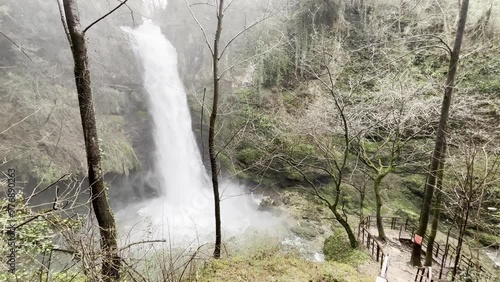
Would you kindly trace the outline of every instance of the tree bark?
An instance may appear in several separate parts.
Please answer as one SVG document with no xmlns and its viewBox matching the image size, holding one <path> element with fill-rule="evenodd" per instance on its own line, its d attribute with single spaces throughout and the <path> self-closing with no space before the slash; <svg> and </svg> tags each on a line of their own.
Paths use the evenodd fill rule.
<svg viewBox="0 0 500 282">
<path fill-rule="evenodd" d="M 461 223 L 460 227 L 458 240 L 456 249 L 456 253 L 454 265 L 452 273 L 452 281 L 455 281 L 459 266 L 461 254 L 461 251 L 463 243 L 463 239 L 465 235 L 465 231 L 467 226 L 469 216 L 470 206 L 470 202 L 467 198 L 466 203 L 463 208 L 465 209 L 466 213 L 465 212 L 465 217 L 461 219 Z"/>
<path fill-rule="evenodd" d="M 442 186 L 442 182 L 444 171 L 443 172 L 444 163 L 441 163 L 436 185 L 437 190 L 436 191 L 436 198 L 433 209 L 433 217 L 431 227 L 431 233 L 430 233 L 427 245 L 425 261 L 424 266 L 432 266 L 433 256 L 433 247 L 437 233 L 438 223 L 439 225 L 439 220 L 441 212 Z"/>
<path fill-rule="evenodd" d="M 219 51 L 220 39 L 222 31 L 223 10 L 224 0 L 220 0 L 217 12 L 217 24 L 214 42 L 212 58 L 213 62 L 213 80 L 214 86 L 212 110 L 211 112 L 209 130 L 209 153 L 211 168 L 211 174 L 213 189 L 215 209 L 215 226 L 216 236 L 214 254 L 214 258 L 220 258 L 221 250 L 221 243 L 222 239 L 221 230 L 220 203 L 220 197 L 219 193 L 217 156 L 215 150 L 215 129 L 217 116 L 220 87 L 219 68 Z"/>
<path fill-rule="evenodd" d="M 331 209 L 335 216 L 337 221 L 343 226 L 348 236 L 349 241 L 351 248 L 357 248 L 359 244 L 353 231 L 346 219 L 344 219 L 340 213 L 335 209 Z"/>
<path fill-rule="evenodd" d="M 103 253 L 102 270 L 103 281 L 113 281 L 119 279 L 120 259 L 118 255 L 117 240 L 117 236 L 114 217 L 109 204 L 101 166 L 101 157 L 100 153 L 91 85 L 89 66 L 85 36 L 81 28 L 76 0 L 63 0 L 65 16 L 70 37 L 70 41 L 74 62 L 74 72 L 84 137 L 87 158 L 88 172 L 92 206 L 100 229 L 101 243 L 101 248 Z"/>
<path fill-rule="evenodd" d="M 376 221 L 379 239 L 385 241 L 386 239 L 385 231 L 384 231 L 381 212 L 382 205 L 382 201 L 380 187 L 382 179 L 388 174 L 378 174 L 374 181 L 374 188 L 376 204 Z"/>
<path fill-rule="evenodd" d="M 431 226 L 431 232 L 428 240 L 424 265 L 427 266 L 432 266 L 433 258 L 433 247 L 437 233 L 437 230 L 439 222 L 441 206 L 441 201 L 442 195 L 441 191 L 437 191 L 436 194 L 436 200 L 434 204 L 433 218 Z"/>
<path fill-rule="evenodd" d="M 445 149 L 444 144 L 447 131 L 447 124 L 452 95 L 454 88 L 461 47 L 465 28 L 469 3 L 469 0 L 463 0 L 460 10 L 460 14 L 455 41 L 450 60 L 449 68 L 441 110 L 441 115 L 436 138 L 435 146 L 431 160 L 430 168 L 425 186 L 425 192 L 420 215 L 419 225 L 416 234 L 424 238 L 427 228 L 436 179 L 439 169 L 440 163 L 444 162 L 445 156 Z M 421 266 L 421 252 L 422 246 L 414 242 L 413 245 L 410 263 L 415 266 Z"/>
<path fill-rule="evenodd" d="M 360 188 L 364 190 L 360 191 L 360 196 L 359 211 L 360 225 L 364 219 L 364 211 L 363 213 L 364 203 L 366 195 L 364 188 L 365 187 Z"/>
</svg>

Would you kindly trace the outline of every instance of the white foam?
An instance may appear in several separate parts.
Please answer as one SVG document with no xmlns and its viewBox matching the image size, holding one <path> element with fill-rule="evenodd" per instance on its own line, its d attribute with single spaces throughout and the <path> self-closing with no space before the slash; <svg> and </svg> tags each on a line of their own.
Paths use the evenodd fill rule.
<svg viewBox="0 0 500 282">
<path fill-rule="evenodd" d="M 123 28 L 130 36 L 136 55 L 143 67 L 143 83 L 149 97 L 149 109 L 154 125 L 154 139 L 156 147 L 154 165 L 154 172 L 161 185 L 161 196 L 151 201 L 134 205 L 121 212 L 119 216 L 127 216 L 128 227 L 137 223 L 145 223 L 147 218 L 150 226 L 154 227 L 154 237 L 173 238 L 180 242 L 188 242 L 198 238 L 213 239 L 215 221 L 212 184 L 203 164 L 191 126 L 191 118 L 183 83 L 178 75 L 176 50 L 161 32 L 160 27 L 146 19 L 143 24 L 135 29 Z M 268 213 L 258 211 L 258 205 L 252 197 L 245 193 L 245 189 L 240 185 L 226 181 L 221 181 L 220 190 L 226 199 L 221 202 L 222 227 L 226 237 L 241 234 L 250 229 L 274 227 L 277 221 Z"/>
</svg>

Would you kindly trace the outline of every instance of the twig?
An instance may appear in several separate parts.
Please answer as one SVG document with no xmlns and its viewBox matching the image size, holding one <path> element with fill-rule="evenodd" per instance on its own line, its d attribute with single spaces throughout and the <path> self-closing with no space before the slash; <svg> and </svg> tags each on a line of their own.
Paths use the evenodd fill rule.
<svg viewBox="0 0 500 282">
<path fill-rule="evenodd" d="M 203 164 L 205 160 L 205 155 L 204 144 L 203 140 L 204 140 L 203 136 L 203 132 L 204 114 L 205 99 L 206 93 L 206 87 L 204 87 L 203 94 L 202 102 L 201 115 L 200 129 L 201 143 L 202 151 L 201 149 L 202 160 Z"/>
<path fill-rule="evenodd" d="M 47 190 L 56 184 L 64 178 L 68 176 L 70 176 L 70 174 L 66 174 L 62 176 L 57 180 L 49 185 L 45 188 L 34 194 L 30 195 L 30 196 L 26 201 L 25 203 L 28 203 L 31 199 L 32 197 L 36 196 L 41 193 Z"/>
<path fill-rule="evenodd" d="M 123 259 L 120 260 L 126 265 L 128 269 L 130 269 L 135 273 L 145 282 L 147 282 L 147 279 L 140 273 L 132 267 Z M 130 276 L 134 281 L 138 281 L 131 275 L 130 274 L 130 273 L 127 269 L 127 273 L 128 271 Z"/>
<path fill-rule="evenodd" d="M 0 133 L 1 136 L 3 134 L 15 126 L 25 121 L 25 120 L 39 112 L 43 107 L 43 106 L 39 108 L 34 112 L 17 122 L 13 124 L 6 129 L 1 132 Z M 17 44 L 16 45 L 17 47 Z M 24 51 L 23 52 L 24 54 Z M 31 58 L 30 59 L 31 61 Z"/>
<path fill-rule="evenodd" d="M 225 45 L 221 53 L 220 54 L 219 58 L 222 58 L 223 55 L 229 46 L 240 36 L 247 31 L 251 29 L 260 23 L 277 14 L 281 12 L 285 7 L 284 8 L 280 10 L 277 12 L 270 14 L 259 19 L 254 22 L 247 27 L 241 30 L 228 41 Z"/>
<path fill-rule="evenodd" d="M 133 28 L 134 27 L 136 26 L 134 14 L 133 10 L 126 4 L 124 5 L 130 10 L 130 14 L 132 19 Z"/>
<path fill-rule="evenodd" d="M 247 122 L 237 131 L 223 147 L 216 153 L 215 157 L 217 158 L 220 153 L 233 141 L 235 137 L 247 127 L 250 121 L 251 120 L 247 120 Z"/>
<path fill-rule="evenodd" d="M 151 240 L 136 242 L 130 244 L 126 246 L 119 249 L 119 251 L 122 251 L 135 245 L 151 243 L 164 243 L 167 241 L 164 239 L 160 240 Z"/>
<path fill-rule="evenodd" d="M 83 30 L 84 35 L 88 29 L 89 29 L 96 24 L 111 14 L 115 11 L 119 9 L 121 6 L 125 5 L 128 0 L 125 0 L 122 2 L 116 7 L 109 12 L 104 15 L 92 23 L 87 27 Z"/>
<path fill-rule="evenodd" d="M 191 4 L 186 0 L 186 3 L 191 14 L 193 18 L 196 22 L 198 26 L 201 30 L 204 36 L 206 45 L 207 45 L 209 49 L 212 56 L 213 57 L 214 52 L 212 47 L 210 43 L 206 32 L 204 28 L 201 24 L 192 10 L 191 7 L 194 4 Z"/>
<path fill-rule="evenodd" d="M 36 65 L 36 64 L 30 56 L 25 52 L 23 48 L 14 41 L 8 36 L 4 33 L 0 31 L 1 36 L 2 35 L 6 38 L 13 44 L 20 49 L 20 50 L 32 63 Z"/>
</svg>

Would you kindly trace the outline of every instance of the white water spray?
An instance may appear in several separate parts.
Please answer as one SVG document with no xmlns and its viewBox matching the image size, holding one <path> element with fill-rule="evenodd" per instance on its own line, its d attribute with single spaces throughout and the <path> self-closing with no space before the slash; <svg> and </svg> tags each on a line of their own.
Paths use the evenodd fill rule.
<svg viewBox="0 0 500 282">
<path fill-rule="evenodd" d="M 162 194 L 159 198 L 143 204 L 137 212 L 141 218 L 148 218 L 154 227 L 161 227 L 155 233 L 158 237 L 169 238 L 184 242 L 203 237 L 211 241 L 214 230 L 214 206 L 210 180 L 204 168 L 191 126 L 191 119 L 184 87 L 178 73 L 176 50 L 161 32 L 160 28 L 148 19 L 136 29 L 123 28 L 130 36 L 136 55 L 143 67 L 143 77 L 144 85 L 149 97 L 149 111 L 153 120 L 156 151 L 154 172 L 160 181 Z M 277 222 L 267 213 L 258 212 L 256 203 L 249 195 L 237 196 L 245 193 L 239 185 L 222 182 L 221 189 L 224 198 L 229 198 L 221 202 L 223 231 L 225 235 L 240 235 L 250 227 L 262 227 L 271 226 Z M 162 0 L 150 0 L 155 4 L 163 5 Z"/>
<path fill-rule="evenodd" d="M 156 147 L 155 166 L 155 172 L 160 179 L 164 194 L 169 205 L 183 206 L 191 203 L 193 196 L 200 192 L 200 188 L 207 187 L 209 183 L 191 127 L 191 119 L 183 84 L 178 74 L 177 67 L 177 56 L 176 51 L 169 41 L 162 34 L 160 28 L 150 21 L 146 22 L 136 29 L 131 31 L 135 42 L 135 51 L 143 66 L 144 74 L 144 86 L 149 96 L 149 111 L 154 121 L 154 139 Z"/>
</svg>

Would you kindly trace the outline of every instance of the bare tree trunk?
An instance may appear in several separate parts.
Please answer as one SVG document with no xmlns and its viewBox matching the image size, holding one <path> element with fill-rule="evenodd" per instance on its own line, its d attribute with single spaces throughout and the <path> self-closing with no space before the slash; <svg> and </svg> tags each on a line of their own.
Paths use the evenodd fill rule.
<svg viewBox="0 0 500 282">
<path fill-rule="evenodd" d="M 89 182 L 91 193 L 91 200 L 94 212 L 100 229 L 101 241 L 101 248 L 103 253 L 102 272 L 104 281 L 113 281 L 119 279 L 120 259 L 118 255 L 116 229 L 114 216 L 111 210 L 108 200 L 101 167 L 101 158 L 95 117 L 88 59 L 85 35 L 81 28 L 76 0 L 63 0 L 64 5 L 64 9 L 74 61 L 74 72 L 79 103 L 80 112 L 86 149 Z"/>
<path fill-rule="evenodd" d="M 363 211 L 365 198 L 366 196 L 365 188 L 363 186 L 362 189 L 364 189 L 360 191 L 360 196 L 359 211 L 360 225 L 364 218 L 364 213 Z"/>
<path fill-rule="evenodd" d="M 214 258 L 220 258 L 221 250 L 221 241 L 222 237 L 221 232 L 220 201 L 218 178 L 218 168 L 215 147 L 215 127 L 217 116 L 220 87 L 220 80 L 218 71 L 219 67 L 219 51 L 220 39 L 222 31 L 223 10 L 224 0 L 220 0 L 217 13 L 217 24 L 213 50 L 213 80 L 214 86 L 212 110 L 210 118 L 209 135 L 209 152 L 211 168 L 211 173 L 213 188 L 215 211 L 215 226 L 216 236 L 214 254 Z"/>
<path fill-rule="evenodd" d="M 425 186 L 425 192 L 420 215 L 419 225 L 416 234 L 424 238 L 427 228 L 436 179 L 440 164 L 444 161 L 445 155 L 445 149 L 444 144 L 446 135 L 448 118 L 452 95 L 455 84 L 455 79 L 466 22 L 469 3 L 469 0 L 463 0 L 460 11 L 460 18 L 458 25 L 453 51 L 451 53 L 448 75 L 441 110 L 441 116 L 438 128 L 435 146 L 431 161 L 430 169 Z M 421 252 L 422 246 L 414 241 L 410 263 L 415 266 L 421 266 Z"/>
<path fill-rule="evenodd" d="M 441 211 L 441 201 L 443 193 L 442 190 L 442 184 L 444 173 L 444 161 L 440 163 L 437 180 L 436 181 L 436 188 L 435 195 L 436 193 L 436 198 L 433 209 L 433 218 L 431 226 L 431 232 L 429 236 L 426 252 L 425 262 L 424 265 L 427 266 L 432 266 L 433 257 L 432 253 L 433 247 L 437 233 L 438 223 L 439 225 L 439 219 Z M 445 146 L 444 151 L 447 151 Z M 446 140 L 444 145 L 446 146 Z"/>
<path fill-rule="evenodd" d="M 439 220 L 441 212 L 442 186 L 442 182 L 444 171 L 443 172 L 444 163 L 441 163 L 436 185 L 436 198 L 433 209 L 433 217 L 431 227 L 431 233 L 430 233 L 427 245 L 425 261 L 424 266 L 432 266 L 433 256 L 433 247 L 437 233 L 438 223 L 439 225 Z"/>
<path fill-rule="evenodd" d="M 335 216 L 337 221 L 343 226 L 348 236 L 349 241 L 351 248 L 357 248 L 359 244 L 353 231 L 348 222 L 336 209 L 334 211 L 332 208 L 332 212 L 333 212 Z"/>
<path fill-rule="evenodd" d="M 433 258 L 433 248 L 435 240 L 437 234 L 437 230 L 439 222 L 441 205 L 441 201 L 442 195 L 441 191 L 437 191 L 436 200 L 434 204 L 433 218 L 431 226 L 431 232 L 428 240 L 424 265 L 427 266 L 432 266 Z"/>
<path fill-rule="evenodd" d="M 382 201 L 380 189 L 381 182 L 383 177 L 382 175 L 379 175 L 375 178 L 374 183 L 374 188 L 376 204 L 376 221 L 379 239 L 386 241 L 385 240 L 386 237 L 383 225 L 381 213 Z"/>
<path fill-rule="evenodd" d="M 452 275 L 452 281 L 456 281 L 455 280 L 458 270 L 460 261 L 462 245 L 463 245 L 463 239 L 465 235 L 465 231 L 467 226 L 469 216 L 470 206 L 470 202 L 467 198 L 466 203 L 467 204 L 463 207 L 466 211 L 465 216 L 461 221 L 461 225 L 460 227 L 458 240 L 456 250 L 455 262 L 454 263 Z"/>
<path fill-rule="evenodd" d="M 346 116 L 343 107 L 340 105 L 332 86 L 330 90 L 330 92 L 335 101 L 335 106 L 337 109 L 341 118 L 343 127 L 343 138 L 345 146 L 342 161 L 340 165 L 336 164 L 337 172 L 335 187 L 336 191 L 335 195 L 335 199 L 333 205 L 329 205 L 330 209 L 334 214 L 337 220 L 344 228 L 348 236 L 351 248 L 355 248 L 358 247 L 358 242 L 356 238 L 352 229 L 347 220 L 347 214 L 344 219 L 337 210 L 340 198 L 341 190 L 341 186 L 343 179 L 343 170 L 346 166 L 349 154 L 350 145 L 349 132 L 349 128 Z M 331 84 L 334 85 L 332 77 L 329 71 L 329 76 Z"/>
</svg>

